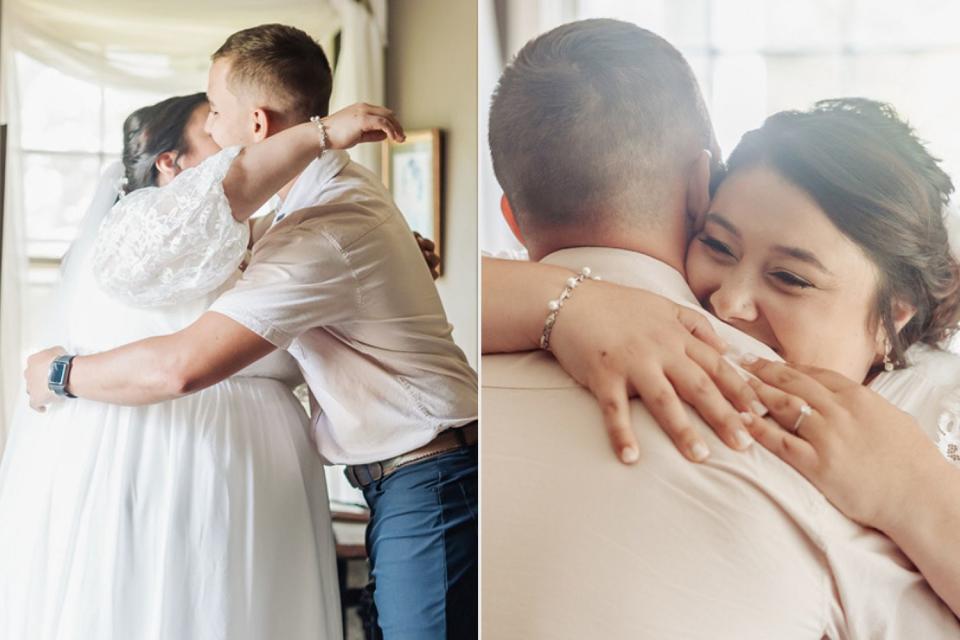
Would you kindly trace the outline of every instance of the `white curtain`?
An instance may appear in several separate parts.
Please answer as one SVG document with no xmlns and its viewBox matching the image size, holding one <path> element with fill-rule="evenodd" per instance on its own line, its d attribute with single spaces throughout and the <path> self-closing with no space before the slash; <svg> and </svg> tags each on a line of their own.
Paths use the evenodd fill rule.
<svg viewBox="0 0 960 640">
<path fill-rule="evenodd" d="M 5 426 L 22 389 L 22 376 L 21 345 L 23 318 L 21 301 L 22 297 L 23 276 L 26 272 L 27 263 L 24 251 L 25 243 L 22 217 L 15 213 L 21 209 L 22 198 L 19 179 L 20 171 L 19 155 L 8 151 L 6 158 L 6 176 L 4 200 L 4 214 L 2 234 L 2 263 L 0 267 L 0 453 L 2 453 L 6 438 Z M 15 134 L 18 109 L 16 94 L 4 90 L 0 104 L 0 123 L 8 124 L 7 139 L 8 150 L 12 145 L 12 139 Z M 11 37 L 11 25 L 5 14 L 0 16 L 0 42 L 4 48 L 0 52 L 0 78 L 12 78 L 12 59 L 6 53 Z"/>
<path fill-rule="evenodd" d="M 203 89 L 210 56 L 229 34 L 241 29 L 265 23 L 284 23 L 299 27 L 324 44 L 329 43 L 340 27 L 339 15 L 328 2 L 321 0 L 284 0 L 270 3 L 255 0 L 84 0 L 6 0 L 4 23 L 12 25 L 10 46 L 68 74 L 85 80 L 127 88 L 139 88 L 171 93 L 187 93 Z"/>
<path fill-rule="evenodd" d="M 21 52 L 68 75 L 106 86 L 172 95 L 204 90 L 210 56 L 231 32 L 268 22 L 296 25 L 314 37 L 332 57 L 332 46 L 338 33 L 341 37 L 340 63 L 335 70 L 334 98 L 340 106 L 360 100 L 382 103 L 384 81 L 385 1 L 360 3 L 355 0 L 164 0 L 5 0 L 2 4 L 2 72 L 3 114 L 0 121 L 8 124 L 8 143 L 5 215 L 0 290 L 2 309 L 0 328 L 0 453 L 5 440 L 5 429 L 14 399 L 19 396 L 22 366 L 22 316 L 27 270 L 20 165 L 16 75 L 13 71 L 13 52 Z M 373 146 L 358 155 L 360 161 L 377 171 L 379 151 Z"/>
<path fill-rule="evenodd" d="M 355 0 L 331 0 L 339 15 L 342 24 L 339 56 L 336 69 L 331 100 L 331 112 L 359 101 L 381 105 L 384 101 L 385 88 L 384 49 L 386 42 L 386 3 L 382 0 L 372 3 L 359 2 Z M 359 146 L 349 151 L 352 159 L 379 175 L 381 146 L 373 144 Z"/>
</svg>

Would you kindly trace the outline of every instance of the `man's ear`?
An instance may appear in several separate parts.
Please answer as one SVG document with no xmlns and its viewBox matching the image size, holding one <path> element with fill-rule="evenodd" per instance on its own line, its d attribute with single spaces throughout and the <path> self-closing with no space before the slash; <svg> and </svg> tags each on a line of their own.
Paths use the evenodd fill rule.
<svg viewBox="0 0 960 640">
<path fill-rule="evenodd" d="M 157 156 L 155 163 L 158 173 L 158 186 L 162 186 L 170 182 L 181 170 L 176 161 L 179 154 L 175 151 L 168 151 L 162 153 Z"/>
<path fill-rule="evenodd" d="M 505 194 L 502 195 L 500 203 L 502 215 L 508 226 L 519 243 L 525 246 L 525 242 L 522 234 L 511 206 Z"/>
<path fill-rule="evenodd" d="M 708 150 L 703 149 L 699 153 L 690 168 L 687 186 L 686 203 L 687 217 L 690 222 L 707 213 L 710 202 L 710 188 L 712 153 Z"/>
<path fill-rule="evenodd" d="M 259 142 L 270 135 L 270 126 L 275 123 L 271 123 L 271 117 L 265 109 L 261 108 L 257 108 L 252 112 L 253 124 L 253 134 L 254 142 Z"/>
</svg>

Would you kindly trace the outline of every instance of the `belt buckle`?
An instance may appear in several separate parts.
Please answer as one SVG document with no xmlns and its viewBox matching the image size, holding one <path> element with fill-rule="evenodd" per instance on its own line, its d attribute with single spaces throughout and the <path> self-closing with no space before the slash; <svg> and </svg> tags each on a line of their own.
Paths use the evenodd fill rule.
<svg viewBox="0 0 960 640">
<path fill-rule="evenodd" d="M 346 468 L 346 475 L 349 482 L 354 488 L 362 489 L 379 480 L 384 477 L 384 470 L 382 462 L 377 462 L 360 465 L 352 465 Z"/>
<path fill-rule="evenodd" d="M 366 466 L 367 473 L 370 479 L 368 485 L 381 479 L 384 477 L 384 468 L 382 462 L 378 461 L 379 462 L 372 463 Z M 372 474 L 370 471 L 371 467 L 376 469 L 376 475 Z"/>
</svg>

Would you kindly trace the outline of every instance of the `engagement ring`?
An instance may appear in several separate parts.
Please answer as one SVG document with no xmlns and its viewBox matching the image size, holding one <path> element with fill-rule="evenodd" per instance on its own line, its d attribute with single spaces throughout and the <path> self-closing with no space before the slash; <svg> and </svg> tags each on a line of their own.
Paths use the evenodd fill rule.
<svg viewBox="0 0 960 640">
<path fill-rule="evenodd" d="M 804 418 L 812 414 L 812 408 L 807 404 L 803 404 L 800 408 L 800 412 L 791 430 L 794 435 L 798 435 L 799 430 L 802 422 Z"/>
</svg>

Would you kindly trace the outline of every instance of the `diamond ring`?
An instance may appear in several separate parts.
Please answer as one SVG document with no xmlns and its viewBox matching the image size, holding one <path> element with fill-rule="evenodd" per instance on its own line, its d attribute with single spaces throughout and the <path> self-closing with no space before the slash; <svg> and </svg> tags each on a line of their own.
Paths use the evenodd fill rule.
<svg viewBox="0 0 960 640">
<path fill-rule="evenodd" d="M 799 410 L 799 414 L 791 430 L 794 435 L 798 435 L 799 430 L 802 422 L 806 417 L 812 414 L 812 409 L 809 404 L 804 403 Z"/>
</svg>

